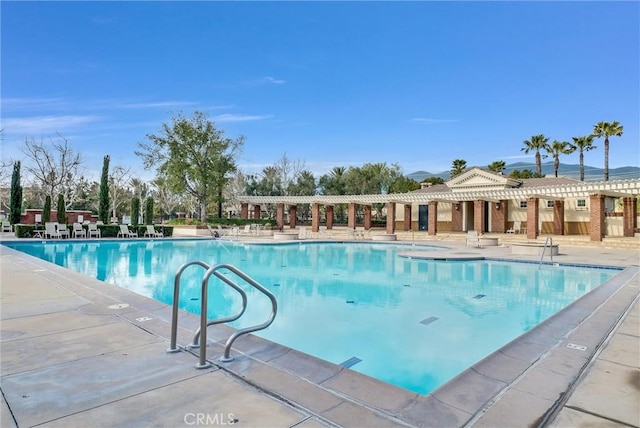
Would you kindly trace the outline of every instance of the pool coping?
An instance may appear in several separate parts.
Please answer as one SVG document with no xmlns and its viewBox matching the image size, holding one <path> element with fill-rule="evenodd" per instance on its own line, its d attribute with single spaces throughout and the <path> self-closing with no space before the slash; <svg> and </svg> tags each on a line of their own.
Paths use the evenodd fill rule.
<svg viewBox="0 0 640 428">
<path fill-rule="evenodd" d="M 630 266 L 608 281 L 526 333 L 480 361 L 428 395 L 419 395 L 252 335 L 238 339 L 232 351 L 233 363 L 219 363 L 215 357 L 222 354 L 222 346 L 232 328 L 221 326 L 209 328 L 208 359 L 217 368 L 224 371 L 264 393 L 313 416 L 327 425 L 349 426 L 349 420 L 370 421 L 399 426 L 426 426 L 505 425 L 504 412 L 517 413 L 519 425 L 537 425 L 554 412 L 637 297 L 639 290 L 627 286 L 640 276 L 638 266 Z M 116 310 L 122 320 L 160 337 L 168 343 L 171 309 L 168 305 L 77 273 L 2 245 L 2 253 L 29 258 L 30 262 L 54 273 L 64 287 L 92 302 L 85 310 L 110 313 L 115 311 L 95 304 L 95 292 L 115 301 L 130 305 Z M 199 317 L 180 310 L 179 343 L 188 343 L 199 324 Z M 516 407 L 512 403 L 524 394 L 531 399 Z M 184 354 L 193 354 L 193 364 L 197 362 L 196 352 L 184 350 Z M 154 322 L 142 321 L 147 314 Z M 507 261 L 520 261 L 503 257 Z"/>
</svg>

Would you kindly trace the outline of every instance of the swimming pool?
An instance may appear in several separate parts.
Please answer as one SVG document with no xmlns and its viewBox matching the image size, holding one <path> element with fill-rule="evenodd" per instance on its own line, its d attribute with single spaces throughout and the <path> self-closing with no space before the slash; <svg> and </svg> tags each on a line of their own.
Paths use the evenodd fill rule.
<svg viewBox="0 0 640 428">
<path fill-rule="evenodd" d="M 275 321 L 268 329 L 258 333 L 262 337 L 419 393 L 426 394 L 615 275 L 618 271 L 610 269 L 589 269 L 566 266 L 544 266 L 540 269 L 537 264 L 490 261 L 453 262 L 408 259 L 397 255 L 408 246 L 393 244 L 333 244 L 304 242 L 292 244 L 260 245 L 217 240 L 131 241 L 104 241 L 28 243 L 8 241 L 5 245 L 101 280 L 168 303 L 172 300 L 174 274 L 179 266 L 188 260 L 202 260 L 210 264 L 224 262 L 233 264 L 270 289 L 278 299 L 279 311 Z M 203 269 L 193 266 L 183 274 L 180 303 L 182 308 L 195 313 L 199 311 L 200 285 Z M 230 287 L 210 286 L 209 318 L 235 313 L 240 300 Z M 242 327 L 263 322 L 271 309 L 267 298 L 248 290 L 249 302 L 247 313 L 233 326 Z"/>
</svg>

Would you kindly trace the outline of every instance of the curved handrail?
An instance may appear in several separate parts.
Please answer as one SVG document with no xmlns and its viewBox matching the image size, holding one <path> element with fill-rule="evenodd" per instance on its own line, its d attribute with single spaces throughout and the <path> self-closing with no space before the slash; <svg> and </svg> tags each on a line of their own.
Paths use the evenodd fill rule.
<svg viewBox="0 0 640 428">
<path fill-rule="evenodd" d="M 171 332 L 171 337 L 170 348 L 165 351 L 172 354 L 181 350 L 177 347 L 177 334 L 178 312 L 179 293 L 180 285 L 180 279 L 183 272 L 186 268 L 192 265 L 198 265 L 206 269 L 210 269 L 210 266 L 202 261 L 194 260 L 185 263 L 179 267 L 174 278 L 174 289 L 172 313 Z"/>
<path fill-rule="evenodd" d="M 264 323 L 254 326 L 238 330 L 230 336 L 225 345 L 224 356 L 219 360 L 223 362 L 228 362 L 234 360 L 229 356 L 231 346 L 236 339 L 242 335 L 267 328 L 274 321 L 277 311 L 277 302 L 275 297 L 271 292 L 256 281 L 232 265 L 221 263 L 209 268 L 203 278 L 202 285 L 202 299 L 201 322 L 200 331 L 201 335 L 200 342 L 205 345 L 200 347 L 200 359 L 199 364 L 195 367 L 200 368 L 208 367 L 206 362 L 206 332 L 207 322 L 206 318 L 207 300 L 207 285 L 210 277 L 214 274 L 230 286 L 232 281 L 225 277 L 217 271 L 223 268 L 232 272 L 244 280 L 259 291 L 266 295 L 270 299 L 272 306 L 272 311 L 269 317 Z"/>
<path fill-rule="evenodd" d="M 225 323 L 234 321 L 241 317 L 246 310 L 247 304 L 247 297 L 245 291 L 240 287 L 232 281 L 219 272 L 214 270 L 213 274 L 217 277 L 240 293 L 242 300 L 242 307 L 240 311 L 236 315 L 232 315 L 227 317 L 220 318 L 207 322 L 206 326 L 208 327 L 212 325 Z M 188 345 L 192 348 L 196 348 L 199 347 L 199 342 L 201 327 L 196 330 L 193 340 L 192 344 Z M 208 285 L 203 281 L 202 286 L 205 287 Z M 207 280 L 208 283 L 208 277 Z"/>
</svg>

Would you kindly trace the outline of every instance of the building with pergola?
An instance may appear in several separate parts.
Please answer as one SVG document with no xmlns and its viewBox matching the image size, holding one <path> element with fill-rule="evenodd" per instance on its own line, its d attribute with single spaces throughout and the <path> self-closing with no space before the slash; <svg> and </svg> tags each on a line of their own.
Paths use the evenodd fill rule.
<svg viewBox="0 0 640 428">
<path fill-rule="evenodd" d="M 386 233 L 392 234 L 398 231 L 420 231 L 434 236 L 441 232 L 464 232 L 474 230 L 480 233 L 503 233 L 514 231 L 515 224 L 531 240 L 541 235 L 589 235 L 591 241 L 600 241 L 605 237 L 633 237 L 637 231 L 638 219 L 637 198 L 640 193 L 640 179 L 620 180 L 597 182 L 583 182 L 561 177 L 516 179 L 477 168 L 473 168 L 439 185 L 428 186 L 413 192 L 398 194 L 287 196 L 240 196 L 241 218 L 250 218 L 249 205 L 253 206 L 252 218 L 260 218 L 262 204 L 276 204 L 276 223 L 279 230 L 285 228 L 285 207 L 288 207 L 288 227 L 296 228 L 297 204 L 311 204 L 311 231 L 318 232 L 321 226 L 331 230 L 334 225 L 334 205 L 347 204 L 347 228 L 363 227 L 366 231 L 372 227 L 372 204 L 384 204 L 386 209 Z M 359 204 L 364 207 L 363 225 L 356 225 L 356 209 Z M 324 205 L 324 220 L 320 217 Z"/>
</svg>

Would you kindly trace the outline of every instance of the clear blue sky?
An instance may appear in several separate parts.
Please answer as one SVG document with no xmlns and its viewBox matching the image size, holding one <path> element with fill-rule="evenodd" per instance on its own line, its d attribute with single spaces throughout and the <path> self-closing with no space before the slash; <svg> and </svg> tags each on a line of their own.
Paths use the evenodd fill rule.
<svg viewBox="0 0 640 428">
<path fill-rule="evenodd" d="M 317 177 L 333 167 L 376 162 L 398 163 L 406 174 L 419 170 L 434 172 L 449 170 L 453 159 L 465 159 L 469 166 L 484 166 L 496 160 L 533 162 L 533 156 L 522 153 L 523 141 L 538 133 L 563 141 L 590 133 L 595 122 L 618 120 L 624 127 L 624 136 L 611 138 L 610 167 L 640 166 L 640 45 L 639 2 L 188 2 L 1 2 L 2 158 L 23 157 L 19 149 L 25 138 L 46 139 L 60 131 L 85 158 L 89 175 L 97 179 L 104 155 L 111 154 L 111 165 L 131 166 L 140 177 L 146 174 L 133 150 L 179 111 L 190 117 L 194 110 L 204 111 L 228 137 L 247 137 L 239 165 L 244 172 L 255 172 L 275 163 L 285 152 L 291 160 L 301 160 Z M 585 164 L 603 167 L 603 140 L 595 140 L 599 148 L 586 154 Z M 560 158 L 564 163 L 579 163 L 576 154 Z"/>
</svg>

